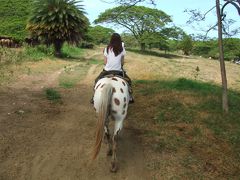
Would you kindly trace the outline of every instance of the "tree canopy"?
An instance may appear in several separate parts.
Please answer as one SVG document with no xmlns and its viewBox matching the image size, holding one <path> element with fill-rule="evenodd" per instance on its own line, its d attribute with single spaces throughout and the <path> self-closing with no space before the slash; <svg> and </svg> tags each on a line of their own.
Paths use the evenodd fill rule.
<svg viewBox="0 0 240 180">
<path fill-rule="evenodd" d="M 87 35 L 88 36 L 88 40 L 89 40 L 94 43 L 97 44 L 103 43 L 106 44 L 108 43 L 112 34 L 113 32 L 114 34 L 114 30 L 110 28 L 102 27 L 104 26 L 96 25 L 98 26 L 90 27 L 89 27 Z"/>
<path fill-rule="evenodd" d="M 150 3 L 151 4 L 155 5 L 155 1 L 157 0 L 100 0 L 106 3 L 114 3 L 122 5 L 131 6 L 133 6 L 139 3 L 146 2 Z"/>
<path fill-rule="evenodd" d="M 181 42 L 180 41 L 179 48 L 183 51 L 184 55 L 189 55 L 193 47 L 193 42 L 191 36 L 187 35 L 184 35 Z"/>
<path fill-rule="evenodd" d="M 28 22 L 27 29 L 31 32 L 32 36 L 36 37 L 48 44 L 53 44 L 55 48 L 55 55 L 60 56 L 61 54 L 61 48 L 64 42 L 66 41 L 70 43 L 78 43 L 81 39 L 89 24 L 88 19 L 84 16 L 84 12 L 82 6 L 76 4 L 81 1 L 69 0 L 36 0 L 35 2 L 32 16 Z"/>
<path fill-rule="evenodd" d="M 142 49 L 146 47 L 145 46 L 146 37 L 150 35 L 151 33 L 151 36 L 155 35 L 154 39 L 156 39 L 156 35 L 160 37 L 161 36 L 162 36 L 165 31 L 167 27 L 166 26 L 170 24 L 172 21 L 171 17 L 164 12 L 163 11 L 142 6 L 136 6 L 128 7 L 124 6 L 121 6 L 110 9 L 109 9 L 99 15 L 97 19 L 93 22 L 98 23 L 112 23 L 123 27 L 130 31 L 141 45 Z"/>
<path fill-rule="evenodd" d="M 32 5 L 33 0 L 1 0 L 0 11 L 0 36 L 7 36 L 12 37 L 19 40 L 23 40 L 26 36 L 27 32 L 25 28 L 27 23 L 27 20 L 31 11 Z"/>
</svg>

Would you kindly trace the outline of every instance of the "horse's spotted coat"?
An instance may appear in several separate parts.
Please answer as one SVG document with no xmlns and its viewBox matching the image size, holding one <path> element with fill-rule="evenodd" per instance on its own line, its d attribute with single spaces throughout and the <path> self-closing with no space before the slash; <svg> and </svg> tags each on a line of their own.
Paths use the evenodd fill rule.
<svg viewBox="0 0 240 180">
<path fill-rule="evenodd" d="M 118 79 L 113 77 L 112 80 L 117 81 L 118 81 Z"/>
<path fill-rule="evenodd" d="M 93 159 L 96 158 L 100 150 L 103 136 L 107 138 L 108 144 L 108 152 L 111 152 L 112 159 L 111 162 L 111 171 L 116 173 L 117 167 L 117 141 L 117 137 L 119 133 L 122 128 L 124 119 L 126 118 L 129 100 L 129 93 L 127 83 L 126 81 L 118 77 L 111 78 L 104 78 L 99 80 L 96 85 L 94 97 L 94 106 L 98 115 L 96 131 L 96 140 L 93 151 Z M 110 135 L 109 125 L 109 116 L 113 120 L 115 124 L 112 138 Z M 97 88 L 100 86 L 102 88 Z"/>
<path fill-rule="evenodd" d="M 115 98 L 114 97 L 114 101 L 116 105 L 120 105 L 120 103 L 119 99 Z"/>
<path fill-rule="evenodd" d="M 102 97 L 102 93 L 106 88 L 111 87 L 111 95 L 110 106 L 109 112 L 110 112 L 109 116 L 116 121 L 115 122 L 115 126 L 114 133 L 115 133 L 122 128 L 123 122 L 127 114 L 127 110 L 129 102 L 129 95 L 128 86 L 127 86 L 125 81 L 122 79 L 118 77 L 114 77 L 110 78 L 103 78 L 98 81 L 95 86 L 94 103 L 94 108 L 95 106 L 97 112 L 99 112 L 99 109 L 101 105 L 100 100 L 101 95 Z M 100 86 L 101 88 L 98 87 Z"/>
<path fill-rule="evenodd" d="M 102 84 L 100 83 L 96 86 L 95 90 L 99 88 L 98 87 Z"/>
<path fill-rule="evenodd" d="M 121 87 L 120 90 L 123 94 L 124 92 L 122 88 Z"/>
</svg>

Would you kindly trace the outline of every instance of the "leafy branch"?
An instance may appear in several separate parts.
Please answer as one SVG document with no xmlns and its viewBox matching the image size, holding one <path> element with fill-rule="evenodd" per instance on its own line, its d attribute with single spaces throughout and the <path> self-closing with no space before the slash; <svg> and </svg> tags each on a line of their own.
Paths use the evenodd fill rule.
<svg viewBox="0 0 240 180">
<path fill-rule="evenodd" d="M 117 4 L 125 6 L 132 6 L 137 5 L 137 4 L 148 0 L 100 0 L 102 1 L 102 2 L 110 4 Z M 155 2 L 157 0 L 149 0 L 147 1 L 151 4 L 156 5 Z"/>
<path fill-rule="evenodd" d="M 226 19 L 227 14 L 223 12 L 225 8 L 228 4 L 232 4 L 237 10 L 239 15 L 240 15 L 240 0 L 223 0 L 226 1 L 222 6 L 221 9 L 221 20 L 223 24 L 222 28 L 223 30 L 223 34 L 228 37 L 231 37 L 236 35 L 240 33 L 240 31 L 238 28 L 233 30 L 230 30 L 230 27 L 236 22 L 232 19 Z M 216 6 L 214 6 L 209 9 L 209 10 L 204 13 L 203 13 L 196 9 L 191 10 L 187 9 L 183 11 L 191 15 L 189 19 L 186 23 L 189 24 L 191 24 L 195 22 L 200 22 L 205 21 L 208 14 L 216 8 Z M 211 26 L 206 30 L 205 29 L 205 34 L 202 39 L 206 39 L 210 31 L 215 30 L 217 29 L 218 23 L 216 22 L 215 24 Z"/>
</svg>

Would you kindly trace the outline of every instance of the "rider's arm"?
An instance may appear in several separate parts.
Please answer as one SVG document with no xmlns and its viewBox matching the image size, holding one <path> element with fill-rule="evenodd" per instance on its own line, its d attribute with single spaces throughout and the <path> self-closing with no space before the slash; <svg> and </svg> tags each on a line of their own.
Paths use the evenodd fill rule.
<svg viewBox="0 0 240 180">
<path fill-rule="evenodd" d="M 104 63 L 106 66 L 107 62 L 107 58 L 108 57 L 104 56 Z"/>
<path fill-rule="evenodd" d="M 123 45 L 123 50 L 122 54 L 121 63 L 122 67 L 124 64 L 124 58 L 126 54 L 126 52 L 124 47 Z"/>
<path fill-rule="evenodd" d="M 105 47 L 103 51 L 104 57 L 104 63 L 106 66 L 107 62 L 107 49 Z"/>
<path fill-rule="evenodd" d="M 124 56 L 122 56 L 121 60 L 121 64 L 123 67 L 124 63 Z"/>
</svg>

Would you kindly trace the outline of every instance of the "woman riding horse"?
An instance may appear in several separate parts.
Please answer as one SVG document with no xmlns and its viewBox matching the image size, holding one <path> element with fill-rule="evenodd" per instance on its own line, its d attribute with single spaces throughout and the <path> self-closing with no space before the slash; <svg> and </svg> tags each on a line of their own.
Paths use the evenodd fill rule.
<svg viewBox="0 0 240 180">
<path fill-rule="evenodd" d="M 107 140 L 109 146 L 108 151 L 108 155 L 112 156 L 111 166 L 110 170 L 113 172 L 116 172 L 118 168 L 117 163 L 117 142 L 118 136 L 123 126 L 123 122 L 126 117 L 128 108 L 128 104 L 133 101 L 130 94 L 130 88 L 131 82 L 130 78 L 126 75 L 122 68 L 124 61 L 124 56 L 126 53 L 122 43 L 120 35 L 116 33 L 114 33 L 111 38 L 109 45 L 104 50 L 104 61 L 105 65 L 104 69 L 96 79 L 94 88 L 95 92 L 93 97 L 92 102 L 97 113 L 98 117 L 96 133 L 96 139 L 93 151 L 93 159 L 96 158 L 100 150 L 103 137 Z M 111 137 L 108 125 L 110 116 L 115 123 L 113 134 L 111 139 Z"/>
<path fill-rule="evenodd" d="M 128 102 L 133 103 L 134 101 L 132 95 L 131 80 L 123 69 L 124 61 L 124 57 L 126 53 L 123 42 L 122 43 L 121 36 L 117 33 L 113 33 L 109 44 L 104 50 L 103 55 L 104 53 L 104 62 L 105 66 L 103 70 L 95 80 L 95 86 L 97 82 L 97 81 L 106 76 L 107 75 L 111 75 L 109 74 L 120 76 L 122 77 L 128 82 L 130 95 L 130 101 Z M 93 97 L 91 100 L 91 103 L 93 103 Z"/>
</svg>

